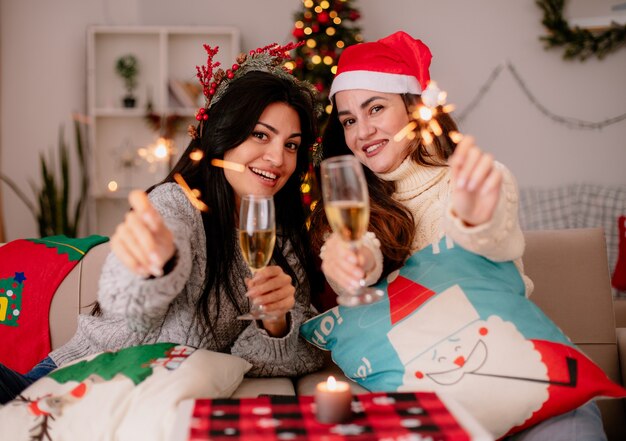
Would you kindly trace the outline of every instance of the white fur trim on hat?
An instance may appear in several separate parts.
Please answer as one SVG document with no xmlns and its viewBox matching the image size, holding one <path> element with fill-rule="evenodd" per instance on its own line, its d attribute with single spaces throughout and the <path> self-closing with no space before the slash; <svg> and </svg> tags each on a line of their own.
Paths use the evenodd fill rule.
<svg viewBox="0 0 626 441">
<path fill-rule="evenodd" d="M 395 93 L 400 94 L 404 93 L 421 94 L 422 90 L 416 77 L 407 75 L 361 70 L 342 72 L 334 78 L 329 95 L 330 99 L 338 92 L 346 90 L 363 89 L 386 93 Z"/>
</svg>

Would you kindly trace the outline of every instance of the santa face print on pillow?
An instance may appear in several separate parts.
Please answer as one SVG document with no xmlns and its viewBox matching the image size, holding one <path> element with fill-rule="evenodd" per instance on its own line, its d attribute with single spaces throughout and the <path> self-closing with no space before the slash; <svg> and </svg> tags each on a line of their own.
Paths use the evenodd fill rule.
<svg viewBox="0 0 626 441">
<path fill-rule="evenodd" d="M 439 243 L 415 253 L 400 270 L 378 286 L 388 295 L 378 303 L 349 308 L 339 306 L 306 322 L 300 331 L 310 342 L 332 352 L 332 357 L 346 375 L 371 391 L 433 391 L 447 394 L 462 404 L 496 437 L 515 432 L 549 417 L 578 407 L 596 396 L 626 396 L 626 391 L 609 380 L 600 368 L 583 355 L 540 309 L 525 297 L 524 284 L 513 262 L 493 262 L 465 250 L 444 239 Z"/>
<path fill-rule="evenodd" d="M 399 391 L 430 390 L 446 391 L 457 397 L 479 397 L 489 390 L 489 398 L 484 400 L 473 413 L 481 421 L 501 412 L 502 403 L 507 403 L 508 410 L 516 419 L 502 419 L 493 422 L 491 430 L 504 434 L 512 426 L 521 425 L 548 400 L 548 374 L 547 369 L 534 345 L 523 337 L 512 322 L 505 322 L 498 316 L 491 316 L 486 320 L 482 320 L 459 286 L 455 285 L 439 294 L 439 300 L 424 306 L 423 310 L 408 317 L 404 323 L 393 328 L 388 334 L 389 341 L 396 350 L 405 367 Z M 411 337 L 415 330 L 424 329 L 424 336 L 432 337 L 417 340 Z M 405 342 L 413 342 L 410 348 L 402 348 Z M 472 398 L 466 405 L 474 405 Z M 512 395 L 517 396 L 515 400 L 508 399 Z"/>
</svg>

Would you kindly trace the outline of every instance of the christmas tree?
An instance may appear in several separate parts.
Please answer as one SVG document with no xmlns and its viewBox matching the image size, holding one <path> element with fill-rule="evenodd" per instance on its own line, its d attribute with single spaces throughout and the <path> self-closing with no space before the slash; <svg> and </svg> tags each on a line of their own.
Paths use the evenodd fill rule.
<svg viewBox="0 0 626 441">
<path fill-rule="evenodd" d="M 23 283 L 25 279 L 23 272 L 15 272 L 16 275 L 0 279 L 0 324 L 14 327 L 18 326 L 18 320 L 22 307 L 22 293 L 24 285 Z"/>
<path fill-rule="evenodd" d="M 325 109 L 319 120 L 319 126 L 322 130 L 332 109 L 328 99 L 328 93 L 337 68 L 338 58 L 344 48 L 362 41 L 360 29 L 355 23 L 360 17 L 360 12 L 353 6 L 354 0 L 303 0 L 303 9 L 295 14 L 295 22 L 292 34 L 298 42 L 305 43 L 296 49 L 293 60 L 286 64 L 297 78 L 307 80 L 315 86 L 319 93 L 319 98 Z M 312 166 L 305 178 L 305 182 L 302 187 L 302 197 L 305 208 L 310 212 L 314 209 L 316 202 L 319 198 L 319 188 Z"/>
<path fill-rule="evenodd" d="M 291 65 L 294 75 L 300 79 L 304 79 L 314 84 L 320 94 L 320 99 L 325 105 L 328 101 L 328 92 L 336 71 L 337 62 L 340 54 L 345 47 L 362 41 L 360 29 L 355 23 L 360 17 L 359 11 L 353 7 L 354 0 L 303 0 L 303 9 L 295 14 L 295 23 L 293 31 L 293 35 L 299 43 L 303 40 L 305 44 L 297 48 Z M 320 121 L 323 125 L 331 108 L 327 104 L 325 113 Z"/>
</svg>

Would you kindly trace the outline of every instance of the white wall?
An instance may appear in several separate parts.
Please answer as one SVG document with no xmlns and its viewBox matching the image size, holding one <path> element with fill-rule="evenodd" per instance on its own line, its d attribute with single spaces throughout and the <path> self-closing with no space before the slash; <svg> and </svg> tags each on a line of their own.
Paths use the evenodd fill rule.
<svg viewBox="0 0 626 441">
<path fill-rule="evenodd" d="M 28 180 L 38 178 L 38 152 L 56 146 L 58 126 L 64 122 L 70 139 L 71 112 L 85 112 L 85 50 L 86 26 L 93 24 L 120 25 L 233 25 L 241 29 L 243 48 L 257 47 L 274 41 L 281 43 L 290 41 L 294 14 L 301 6 L 300 0 L 235 0 L 225 1 L 187 0 L 180 2 L 165 0 L 0 0 L 0 88 L 0 171 L 9 175 L 29 192 Z M 554 113 L 591 121 L 600 121 L 626 112 L 626 49 L 622 49 L 601 61 L 591 59 L 585 62 L 561 60 L 561 50 L 545 51 L 538 39 L 545 31 L 540 22 L 542 12 L 530 0 L 430 0 L 359 0 L 356 4 L 363 16 L 360 22 L 366 40 L 374 40 L 401 28 L 426 42 L 434 54 L 432 76 L 449 94 L 449 99 L 460 111 L 469 103 L 495 66 L 506 60 L 512 62 L 538 100 Z M 512 169 L 521 185 L 551 185 L 584 182 L 626 185 L 626 120 L 599 131 L 569 129 L 543 116 L 528 100 L 515 83 L 510 73 L 505 71 L 479 106 L 462 125 L 463 130 L 476 136 L 480 144 Z M 35 236 L 37 230 L 31 215 L 7 187 L 2 187 L 7 239 Z"/>
</svg>

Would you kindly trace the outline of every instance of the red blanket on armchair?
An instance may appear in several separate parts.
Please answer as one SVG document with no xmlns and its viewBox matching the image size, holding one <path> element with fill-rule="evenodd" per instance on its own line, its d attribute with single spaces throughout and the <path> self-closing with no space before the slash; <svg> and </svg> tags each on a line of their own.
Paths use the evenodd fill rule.
<svg viewBox="0 0 626 441">
<path fill-rule="evenodd" d="M 53 296 L 61 282 L 92 246 L 108 241 L 107 237 L 94 235 L 85 238 L 75 239 L 64 236 L 52 236 L 40 239 L 21 239 L 10 242 L 0 248 L 0 363 L 21 373 L 25 373 L 46 356 L 51 351 L 49 321 L 49 311 Z"/>
</svg>

